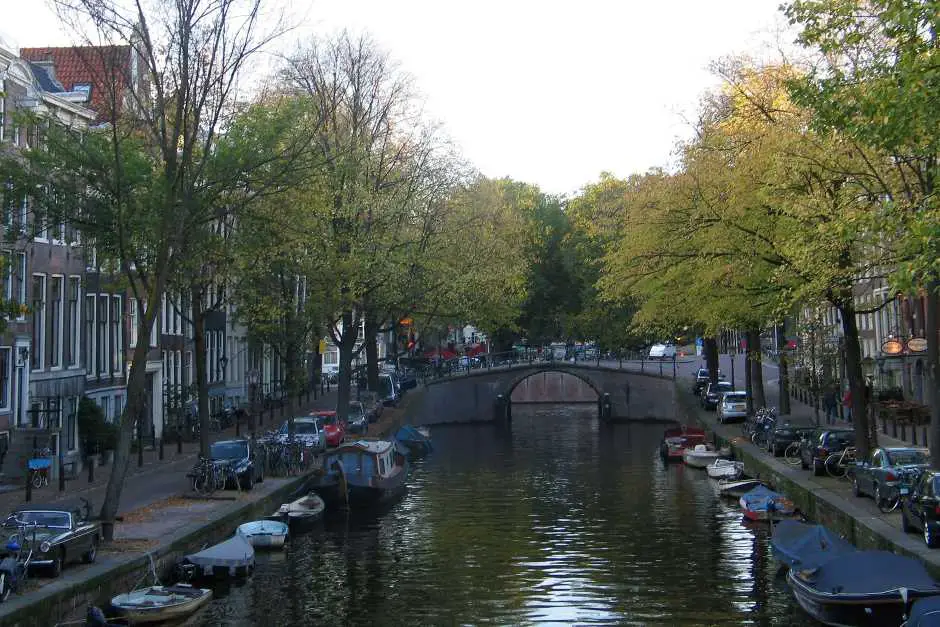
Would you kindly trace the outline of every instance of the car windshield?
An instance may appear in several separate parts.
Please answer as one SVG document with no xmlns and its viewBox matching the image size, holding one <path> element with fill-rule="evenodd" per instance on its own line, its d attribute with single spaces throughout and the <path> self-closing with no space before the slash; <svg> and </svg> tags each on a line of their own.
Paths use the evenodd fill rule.
<svg viewBox="0 0 940 627">
<path fill-rule="evenodd" d="M 317 421 L 305 417 L 302 419 L 295 419 L 294 424 L 294 433 L 298 435 L 302 435 L 317 434 L 319 430 Z M 286 420 L 279 429 L 279 433 L 286 436 L 289 432 L 289 424 Z"/>
<path fill-rule="evenodd" d="M 888 458 L 891 465 L 904 465 L 925 464 L 929 462 L 925 451 L 913 450 L 899 450 L 897 451 L 892 451 L 888 453 Z"/>
<path fill-rule="evenodd" d="M 70 526 L 69 514 L 65 512 L 47 511 L 20 511 L 15 513 L 15 518 L 19 523 L 32 524 L 45 527 L 50 527 L 68 529 Z M 14 524 L 19 524 L 15 521 L 10 521 Z"/>
<path fill-rule="evenodd" d="M 348 415 L 350 419 L 354 419 L 360 417 L 362 414 L 362 410 L 361 406 L 357 403 L 350 403 L 348 409 Z"/>
<path fill-rule="evenodd" d="M 335 413 L 329 413 L 331 414 L 326 414 L 318 416 L 318 420 L 320 420 L 322 425 L 332 425 L 337 424 L 337 417 Z"/>
<path fill-rule="evenodd" d="M 210 457 L 213 459 L 240 459 L 248 456 L 247 442 L 217 442 L 210 447 Z"/>
<path fill-rule="evenodd" d="M 746 401 L 746 393 L 740 392 L 729 392 L 724 395 L 724 400 L 728 402 L 735 403 L 740 403 Z"/>
<path fill-rule="evenodd" d="M 830 447 L 839 446 L 848 446 L 852 444 L 855 438 L 854 432 L 834 432 L 829 435 L 828 442 Z"/>
</svg>

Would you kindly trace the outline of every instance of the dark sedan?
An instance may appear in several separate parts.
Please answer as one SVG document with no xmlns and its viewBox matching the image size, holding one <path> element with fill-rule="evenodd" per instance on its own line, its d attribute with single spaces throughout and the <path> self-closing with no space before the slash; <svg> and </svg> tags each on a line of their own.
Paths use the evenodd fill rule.
<svg viewBox="0 0 940 627">
<path fill-rule="evenodd" d="M 868 459 L 855 463 L 848 468 L 848 473 L 853 485 L 854 496 L 870 495 L 879 504 L 894 492 L 901 487 L 902 479 L 908 483 L 914 478 L 907 479 L 908 472 L 917 473 L 929 464 L 929 453 L 927 449 L 907 447 L 888 447 L 884 448 L 875 448 L 870 454 Z"/>
<path fill-rule="evenodd" d="M 783 424 L 776 424 L 772 430 L 768 433 L 767 442 L 767 449 L 773 456 L 780 456 L 785 452 L 788 446 L 794 442 L 798 442 L 805 436 L 810 434 L 816 430 L 815 427 L 797 426 L 788 422 Z"/>
<path fill-rule="evenodd" d="M 701 398 L 702 408 L 708 410 L 715 410 L 723 394 L 732 391 L 733 387 L 731 383 L 726 381 L 719 381 L 716 383 L 708 383 Z"/>
<path fill-rule="evenodd" d="M 814 475 L 822 475 L 825 471 L 825 461 L 831 454 L 841 452 L 846 448 L 854 445 L 855 436 L 854 429 L 819 429 L 803 442 L 800 452 L 802 469 L 812 468 Z"/>
<path fill-rule="evenodd" d="M 901 511 L 901 527 L 904 532 L 917 531 L 922 533 L 926 546 L 933 548 L 940 545 L 940 497 L 940 471 L 934 470 L 926 470 L 914 485 L 911 494 L 902 496 L 900 505 Z"/>
<path fill-rule="evenodd" d="M 694 380 L 692 390 L 695 395 L 700 395 L 703 389 L 707 386 L 710 381 L 710 374 L 708 368 L 699 368 L 693 376 Z M 726 378 L 719 369 L 717 380 L 723 380 Z"/>
<path fill-rule="evenodd" d="M 257 455 L 250 441 L 246 439 L 237 439 L 216 442 L 210 446 L 210 458 L 215 464 L 232 468 L 242 490 L 250 490 L 256 484 L 264 481 L 262 460 L 256 460 Z"/>
<path fill-rule="evenodd" d="M 30 567 L 47 568 L 53 577 L 58 577 L 67 563 L 80 560 L 86 563 L 92 563 L 96 560 L 98 547 L 100 540 L 100 527 L 97 523 L 87 520 L 78 508 L 74 509 L 56 508 L 47 508 L 23 509 L 13 511 L 3 523 L 3 532 L 6 538 L 5 546 L 16 545 L 33 550 Z"/>
</svg>

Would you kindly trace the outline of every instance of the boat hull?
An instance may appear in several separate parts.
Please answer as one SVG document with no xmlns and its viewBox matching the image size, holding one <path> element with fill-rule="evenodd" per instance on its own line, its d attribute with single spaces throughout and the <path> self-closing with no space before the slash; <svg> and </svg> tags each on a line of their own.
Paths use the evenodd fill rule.
<svg viewBox="0 0 940 627">
<path fill-rule="evenodd" d="M 210 601 L 212 597 L 212 591 L 208 589 L 189 588 L 194 592 L 198 591 L 200 595 L 182 602 L 169 606 L 135 606 L 127 601 L 135 594 L 133 593 L 119 595 L 113 598 L 111 603 L 115 610 L 132 625 L 161 623 L 167 621 L 183 619 L 191 615 Z M 177 589 L 177 585 L 165 589 L 170 590 Z"/>
<path fill-rule="evenodd" d="M 683 456 L 686 465 L 697 468 L 706 468 L 720 458 L 720 456 L 717 452 L 701 453 L 697 453 L 686 450 Z"/>
<path fill-rule="evenodd" d="M 258 549 L 279 549 L 284 547 L 288 534 L 288 527 L 284 521 L 277 521 L 265 523 L 247 523 L 239 526 L 238 532 L 246 538 L 253 548 Z M 285 523 L 280 525 L 276 522 Z"/>
<path fill-rule="evenodd" d="M 721 496 L 738 499 L 755 487 L 759 485 L 767 485 L 759 480 L 749 480 L 728 481 L 725 485 L 719 484 L 719 488 Z"/>
<path fill-rule="evenodd" d="M 812 617 L 824 624 L 834 626 L 878 627 L 888 625 L 900 625 L 904 620 L 907 610 L 914 600 L 936 595 L 920 593 L 914 590 L 908 590 L 908 601 L 906 606 L 897 592 L 890 594 L 882 593 L 866 595 L 862 594 L 821 594 L 803 581 L 792 569 L 788 574 L 788 582 L 799 605 Z"/>
<path fill-rule="evenodd" d="M 395 485 L 377 486 L 378 487 L 358 485 L 349 482 L 348 487 L 348 495 L 342 490 L 340 482 L 336 481 L 330 482 L 322 482 L 312 488 L 329 506 L 347 506 L 351 508 L 367 508 L 391 503 L 401 498 L 405 491 L 405 485 L 403 480 Z"/>
</svg>

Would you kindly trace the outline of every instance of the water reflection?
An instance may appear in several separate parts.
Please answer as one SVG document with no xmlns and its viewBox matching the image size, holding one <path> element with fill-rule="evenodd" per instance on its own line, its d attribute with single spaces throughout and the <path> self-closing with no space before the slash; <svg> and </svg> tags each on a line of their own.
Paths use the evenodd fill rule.
<svg viewBox="0 0 940 627">
<path fill-rule="evenodd" d="M 598 423 L 590 407 L 515 406 L 511 429 L 501 429 L 489 424 L 434 428 L 435 452 L 415 467 L 406 498 L 383 515 L 357 518 L 329 517 L 322 531 L 294 539 L 283 558 L 261 558 L 255 576 L 243 586 L 224 593 L 193 623 L 203 625 L 546 624 L 709 625 L 812 625 L 793 602 L 769 554 L 766 528 L 746 528 L 734 503 L 721 503 L 704 473 L 678 465 L 665 467 L 656 453 L 663 426 L 646 424 L 609 426 Z"/>
</svg>

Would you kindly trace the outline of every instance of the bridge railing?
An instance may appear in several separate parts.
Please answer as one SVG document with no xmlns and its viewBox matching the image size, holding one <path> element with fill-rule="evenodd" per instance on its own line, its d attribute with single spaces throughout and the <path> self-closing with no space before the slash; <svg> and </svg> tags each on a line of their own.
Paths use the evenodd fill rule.
<svg viewBox="0 0 940 627">
<path fill-rule="evenodd" d="M 683 359 L 674 357 L 667 359 L 649 359 L 648 353 L 630 351 L 602 353 L 596 350 L 590 357 L 567 351 L 564 356 L 549 349 L 541 350 L 532 348 L 524 351 L 517 350 L 495 353 L 485 353 L 474 356 L 460 356 L 449 359 L 434 360 L 417 373 L 423 383 L 445 378 L 459 377 L 483 371 L 520 369 L 538 365 L 550 365 L 554 364 L 578 367 L 600 367 L 631 372 L 655 374 L 677 378 L 677 363 Z"/>
</svg>

